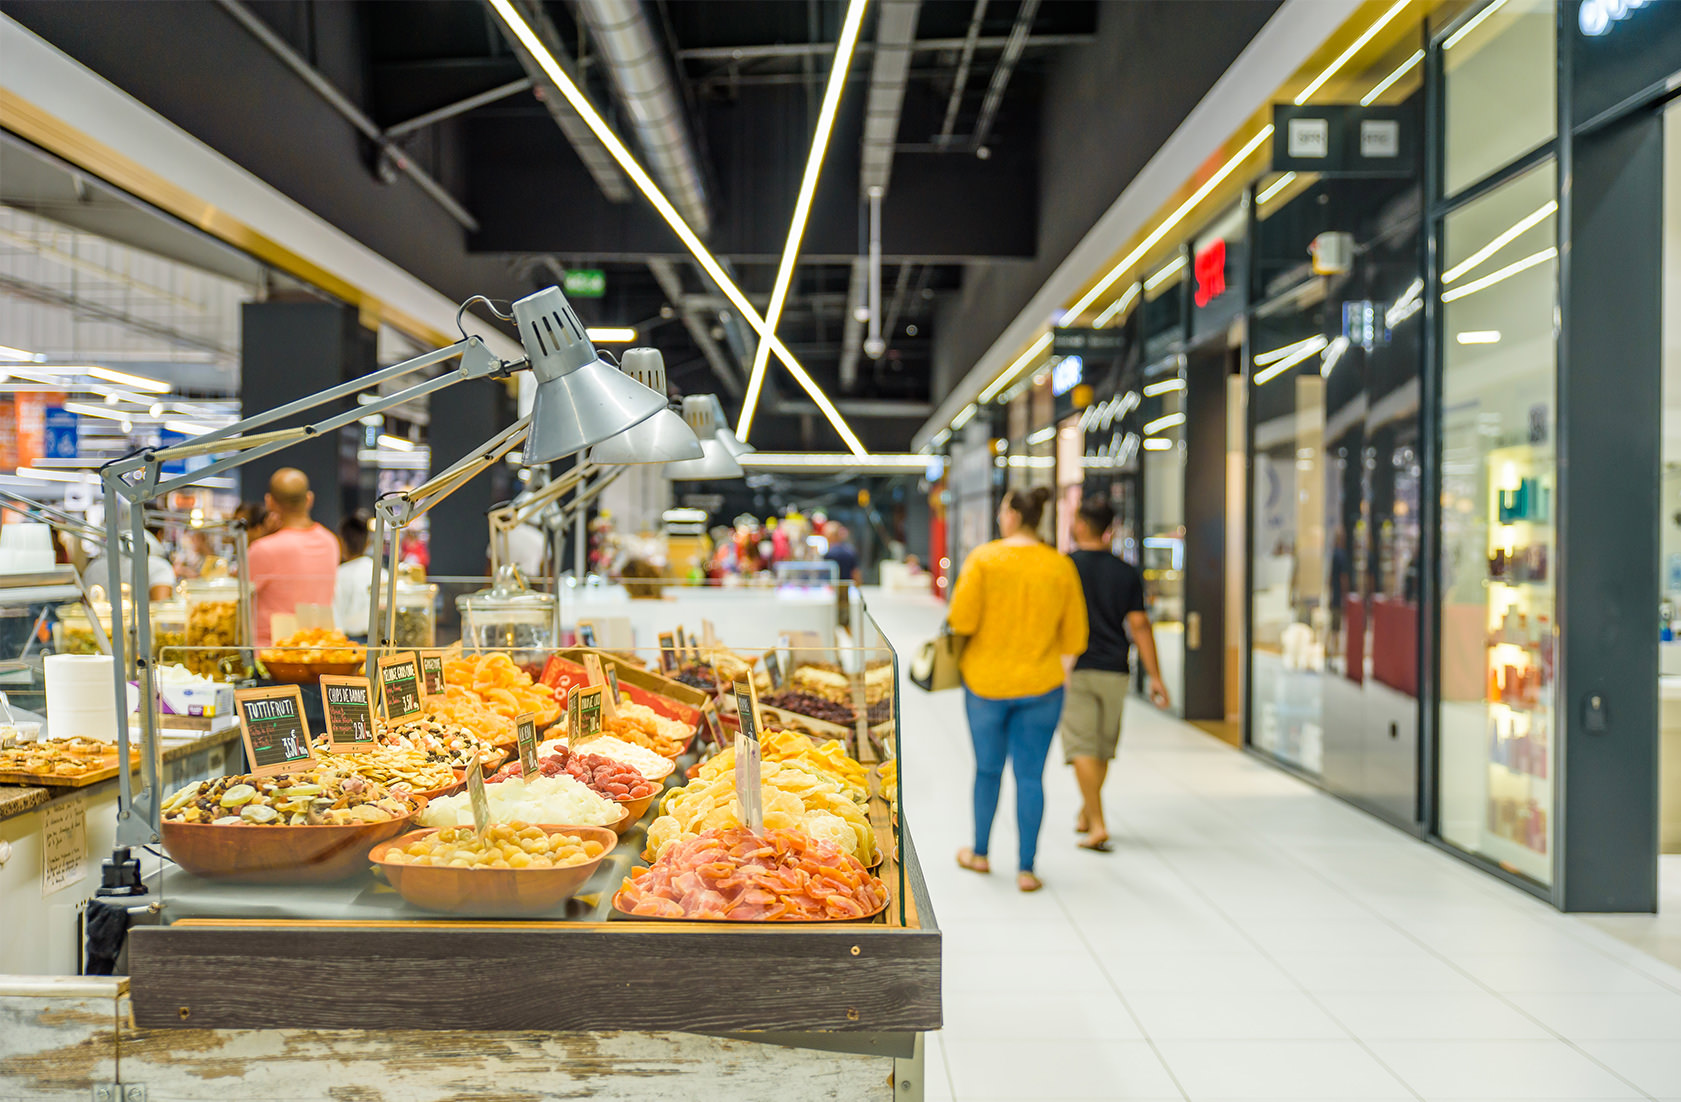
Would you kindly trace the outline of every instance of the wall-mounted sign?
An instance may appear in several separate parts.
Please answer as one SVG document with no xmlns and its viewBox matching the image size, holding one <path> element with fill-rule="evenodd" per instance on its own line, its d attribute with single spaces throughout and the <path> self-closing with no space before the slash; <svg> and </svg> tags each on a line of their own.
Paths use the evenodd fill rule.
<svg viewBox="0 0 1681 1102">
<path fill-rule="evenodd" d="M 1083 381 L 1083 357 L 1076 355 L 1069 355 L 1061 358 L 1052 366 L 1051 381 L 1051 391 L 1054 396 L 1060 396 L 1071 390 Z"/>
<path fill-rule="evenodd" d="M 1194 257 L 1194 271 L 1195 281 L 1194 302 L 1199 307 L 1206 307 L 1213 299 L 1226 292 L 1227 246 L 1223 238 L 1216 237 L 1197 251 Z"/>
<path fill-rule="evenodd" d="M 563 279 L 563 291 L 570 298 L 602 298 L 605 293 L 605 271 L 596 269 L 570 269 L 565 272 Z"/>
<path fill-rule="evenodd" d="M 1116 328 L 1098 329 L 1064 328 L 1053 328 L 1053 354 L 1059 356 L 1077 355 L 1085 359 L 1118 357 L 1125 351 L 1126 339 L 1124 330 Z"/>
<path fill-rule="evenodd" d="M 1330 177 L 1370 177 L 1411 176 L 1417 172 L 1417 130 L 1413 112 L 1407 106 L 1297 105 L 1275 104 L 1273 110 L 1275 134 L 1282 137 L 1273 142 L 1272 169 L 1276 172 L 1311 172 Z"/>
</svg>

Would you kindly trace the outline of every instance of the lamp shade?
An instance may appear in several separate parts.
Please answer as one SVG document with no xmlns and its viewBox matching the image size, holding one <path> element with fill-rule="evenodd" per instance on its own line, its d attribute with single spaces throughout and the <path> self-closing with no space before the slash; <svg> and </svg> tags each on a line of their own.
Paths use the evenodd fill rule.
<svg viewBox="0 0 1681 1102">
<path fill-rule="evenodd" d="M 739 439 L 729 427 L 720 402 L 716 395 L 708 395 L 717 427 L 716 434 L 718 439 L 733 456 L 737 457 L 754 452 L 755 448 Z"/>
<path fill-rule="evenodd" d="M 679 481 L 725 480 L 741 477 L 744 472 L 734 456 L 719 439 L 713 410 L 716 397 L 709 395 L 690 395 L 683 399 L 684 420 L 700 443 L 703 453 L 701 458 L 667 463 L 664 469 L 665 477 Z"/>
<path fill-rule="evenodd" d="M 694 433 L 679 415 L 667 408 L 644 421 L 594 446 L 588 456 L 590 462 L 603 465 L 642 464 L 703 458 L 704 452 Z M 666 394 L 666 380 L 663 358 L 658 350 L 650 348 L 633 348 L 625 351 L 620 367 L 626 375 L 658 394 Z"/>
<path fill-rule="evenodd" d="M 558 287 L 552 286 L 513 303 L 513 311 L 520 338 L 537 383 L 524 453 L 527 464 L 552 462 L 618 434 L 666 410 L 666 398 L 600 360 L 582 324 Z"/>
</svg>

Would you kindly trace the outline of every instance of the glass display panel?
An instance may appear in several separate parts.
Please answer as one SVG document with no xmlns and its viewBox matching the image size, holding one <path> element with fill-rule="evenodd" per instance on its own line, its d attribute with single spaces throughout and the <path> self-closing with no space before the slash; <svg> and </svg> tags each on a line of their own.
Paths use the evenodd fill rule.
<svg viewBox="0 0 1681 1102">
<path fill-rule="evenodd" d="M 1551 139 L 1556 131 L 1556 6 L 1553 0 L 1491 0 L 1442 41 L 1442 61 L 1444 77 L 1444 194 L 1451 195 Z"/>
<path fill-rule="evenodd" d="M 1443 234 L 1442 348 L 1442 532 L 1440 642 L 1441 715 L 1438 759 L 1442 838 L 1543 884 L 1552 881 L 1557 733 L 1555 713 L 1556 587 L 1556 267 L 1555 168 L 1549 162 L 1448 215 Z"/>
<path fill-rule="evenodd" d="M 1183 577 L 1185 549 L 1185 501 L 1184 392 L 1181 388 L 1141 398 L 1141 453 L 1143 492 L 1143 526 L 1141 554 L 1147 604 L 1153 621 L 1161 673 L 1177 710 L 1183 708 L 1185 638 Z M 1177 357 L 1166 371 L 1146 372 L 1148 382 L 1177 377 Z"/>
</svg>

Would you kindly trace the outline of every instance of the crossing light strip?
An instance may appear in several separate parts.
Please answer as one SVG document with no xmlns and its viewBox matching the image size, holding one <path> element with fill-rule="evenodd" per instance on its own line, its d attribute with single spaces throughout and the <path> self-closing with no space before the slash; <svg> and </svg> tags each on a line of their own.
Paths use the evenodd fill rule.
<svg viewBox="0 0 1681 1102">
<path fill-rule="evenodd" d="M 509 0 L 488 0 L 489 4 L 534 59 L 639 190 L 682 241 L 696 261 L 777 356 L 818 407 L 854 454 L 863 455 L 868 453 L 834 405 L 781 340 L 769 330 L 764 319 L 579 88 Z"/>
<path fill-rule="evenodd" d="M 1471 270 L 1522 234 L 1556 212 L 1558 207 L 1555 199 L 1548 202 L 1498 235 L 1464 260 L 1448 269 L 1442 276 L 1443 283 L 1452 283 Z"/>
<path fill-rule="evenodd" d="M 743 442 L 747 442 L 771 351 L 770 336 L 774 334 L 781 318 L 837 112 L 867 5 L 867 0 L 851 0 L 837 44 L 834 61 L 820 109 L 798 196 L 766 313 L 765 328 L 755 350 L 753 365 L 735 435 Z"/>
</svg>

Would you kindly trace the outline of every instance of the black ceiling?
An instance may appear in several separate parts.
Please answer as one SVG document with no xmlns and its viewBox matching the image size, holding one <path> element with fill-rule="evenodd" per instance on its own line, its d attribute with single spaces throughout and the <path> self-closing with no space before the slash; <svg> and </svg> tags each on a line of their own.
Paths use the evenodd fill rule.
<svg viewBox="0 0 1681 1102">
<path fill-rule="evenodd" d="M 391 140 L 479 223 L 468 230 L 403 175 L 380 171 L 378 148 L 258 42 L 227 4 L 209 1 L 0 0 L 2 10 L 222 152 L 454 298 L 480 293 L 508 299 L 555 280 L 559 268 L 605 269 L 606 297 L 575 303 L 588 322 L 634 325 L 665 353 L 673 385 L 687 392 L 718 391 L 732 417 L 751 345 L 743 328 L 646 201 L 609 199 L 537 94 L 527 88 Z M 866 243 L 860 164 L 879 17 L 888 7 L 878 0 L 866 22 L 825 166 L 781 335 L 873 449 L 903 449 L 933 400 L 937 308 L 948 319 L 971 273 L 1041 261 L 1043 147 L 1044 111 L 1045 87 L 1060 65 L 1114 65 L 1117 99 L 1134 78 L 1120 56 L 1092 57 L 1100 40 L 1105 7 L 1095 0 L 924 0 L 915 11 L 915 33 L 883 216 L 882 310 L 887 351 L 841 378 L 853 265 Z M 711 219 L 707 241 L 762 310 L 768 297 L 845 6 L 843 0 L 655 0 L 639 5 L 676 80 Z M 247 0 L 245 6 L 382 130 L 527 76 L 493 11 L 478 0 Z M 608 70 L 574 3 L 532 1 L 576 63 L 588 93 L 640 157 Z M 788 377 L 774 367 L 753 442 L 770 448 L 833 448 L 839 442 Z M 1194 35 L 1217 19 L 1221 5 L 1136 0 Z M 978 11 L 963 94 L 953 99 Z M 1258 18 L 1226 36 L 1246 42 Z M 663 283 L 648 261 L 668 261 Z"/>
</svg>

